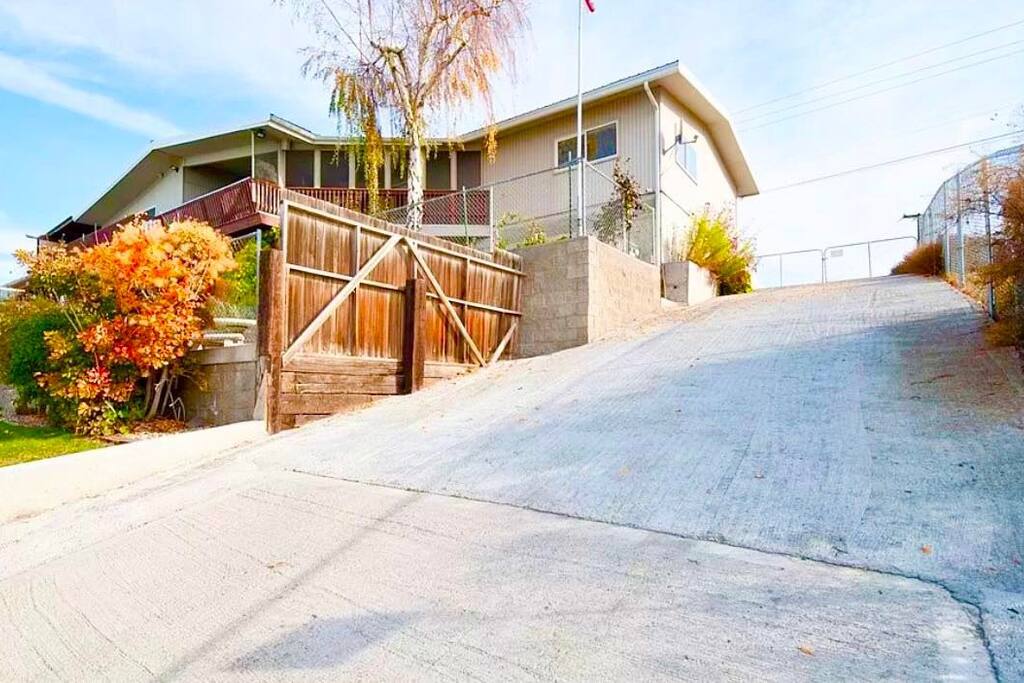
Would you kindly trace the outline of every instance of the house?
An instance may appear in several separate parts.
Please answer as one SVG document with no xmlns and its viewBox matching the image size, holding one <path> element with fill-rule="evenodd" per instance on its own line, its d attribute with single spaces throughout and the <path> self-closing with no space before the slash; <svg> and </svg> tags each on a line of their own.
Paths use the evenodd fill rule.
<svg viewBox="0 0 1024 683">
<path fill-rule="evenodd" d="M 487 129 L 474 130 L 431 152 L 425 161 L 424 229 L 434 234 L 503 239 L 540 229 L 550 237 L 574 231 L 579 215 L 574 185 L 583 177 L 587 225 L 600 226 L 601 210 L 613 194 L 612 169 L 616 159 L 634 176 L 644 193 L 644 217 L 622 244 L 640 258 L 654 263 L 670 260 L 685 236 L 691 215 L 707 208 L 736 210 L 739 198 L 757 194 L 758 188 L 729 119 L 709 95 L 677 61 L 588 91 L 583 96 L 586 160 L 582 174 L 575 162 L 576 98 L 569 98 L 496 123 L 498 149 L 495 161 L 486 160 L 483 150 Z M 368 212 L 369 194 L 352 139 L 318 135 L 276 116 L 258 123 L 156 144 L 87 209 L 50 230 L 42 239 L 65 241 L 101 239 L 122 219 L 140 212 L 166 220 L 182 217 L 202 218 L 229 235 L 277 224 L 277 207 L 283 195 L 296 202 L 312 198 Z M 383 169 L 380 196 L 385 208 L 405 205 L 407 192 L 400 162 L 389 158 Z M 384 216 L 399 223 L 403 214 L 397 209 Z"/>
</svg>

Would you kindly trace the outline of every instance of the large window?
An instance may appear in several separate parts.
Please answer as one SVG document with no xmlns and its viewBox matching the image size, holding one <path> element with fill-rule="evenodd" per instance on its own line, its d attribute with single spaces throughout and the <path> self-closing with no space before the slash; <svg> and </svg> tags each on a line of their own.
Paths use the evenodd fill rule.
<svg viewBox="0 0 1024 683">
<path fill-rule="evenodd" d="M 431 155 L 428 154 L 425 167 L 425 188 L 431 190 L 447 190 L 451 189 L 451 170 L 450 153 L 447 151 L 439 151 Z"/>
<path fill-rule="evenodd" d="M 675 148 L 675 155 L 676 163 L 696 181 L 698 176 L 698 161 L 696 137 L 692 131 L 687 135 L 681 120 L 677 127 L 677 142 Z"/>
<path fill-rule="evenodd" d="M 617 153 L 617 123 L 614 122 L 586 130 L 583 142 L 587 160 L 593 162 L 614 157 Z M 576 138 L 573 136 L 557 141 L 557 166 L 565 166 L 571 164 L 576 159 Z"/>
<path fill-rule="evenodd" d="M 323 150 L 321 153 L 321 187 L 348 187 L 349 183 L 349 161 L 347 152 L 337 150 Z"/>
<path fill-rule="evenodd" d="M 288 150 L 286 154 L 285 165 L 286 187 L 312 187 L 314 183 L 314 162 L 312 150 Z"/>
</svg>

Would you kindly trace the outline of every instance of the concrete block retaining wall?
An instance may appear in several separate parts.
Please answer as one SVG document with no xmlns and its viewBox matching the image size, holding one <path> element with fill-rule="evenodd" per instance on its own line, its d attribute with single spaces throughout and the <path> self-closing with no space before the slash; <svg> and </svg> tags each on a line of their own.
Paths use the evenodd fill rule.
<svg viewBox="0 0 1024 683">
<path fill-rule="evenodd" d="M 192 426 L 216 426 L 252 420 L 256 404 L 258 372 L 256 347 L 253 343 L 240 345 L 205 349 L 193 353 L 199 365 L 197 380 L 187 379 L 181 393 L 186 421 Z"/>
<path fill-rule="evenodd" d="M 519 335 L 518 356 L 525 357 L 540 355 L 584 344 L 627 327 L 660 311 L 660 273 L 658 268 L 619 251 L 592 237 L 586 237 L 520 249 L 525 277 L 522 302 L 523 313 Z"/>
</svg>

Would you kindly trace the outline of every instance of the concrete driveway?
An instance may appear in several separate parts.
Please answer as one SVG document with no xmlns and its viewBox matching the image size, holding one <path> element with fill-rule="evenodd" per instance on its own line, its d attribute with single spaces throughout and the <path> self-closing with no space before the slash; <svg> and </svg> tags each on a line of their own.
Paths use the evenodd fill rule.
<svg viewBox="0 0 1024 683">
<path fill-rule="evenodd" d="M 0 528 L 0 668 L 0 678 L 373 679 L 414 678 L 615 679 L 1024 679 L 1024 418 L 1022 381 L 1010 356 L 985 350 L 980 335 L 984 316 L 939 280 L 890 278 L 729 298 L 628 338 L 501 366 L 411 397 L 401 397 L 267 441 L 227 462 L 143 483 Z"/>
</svg>

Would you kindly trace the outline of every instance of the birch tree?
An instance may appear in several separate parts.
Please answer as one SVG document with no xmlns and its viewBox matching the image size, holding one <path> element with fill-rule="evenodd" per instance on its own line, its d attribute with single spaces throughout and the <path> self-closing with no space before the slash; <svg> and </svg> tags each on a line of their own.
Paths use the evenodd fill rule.
<svg viewBox="0 0 1024 683">
<path fill-rule="evenodd" d="M 449 141 L 458 113 L 470 104 L 482 103 L 489 123 L 493 123 L 493 91 L 497 77 L 503 74 L 514 75 L 516 41 L 529 26 L 524 11 L 526 0 L 291 0 L 299 16 L 312 27 L 318 44 L 307 49 L 304 73 L 323 79 L 331 88 L 330 110 L 342 127 L 362 141 L 362 162 L 373 206 L 377 204 L 380 168 L 384 165 L 386 146 L 392 154 L 404 152 L 409 194 L 408 225 L 417 230 L 421 224 L 425 155 L 432 144 L 428 139 L 430 125 L 446 126 Z M 493 127 L 486 137 L 485 152 L 492 161 L 497 147 Z M 386 122 L 403 144 L 394 146 L 384 140 L 383 126 Z"/>
</svg>

